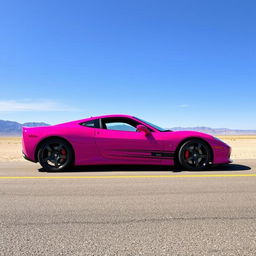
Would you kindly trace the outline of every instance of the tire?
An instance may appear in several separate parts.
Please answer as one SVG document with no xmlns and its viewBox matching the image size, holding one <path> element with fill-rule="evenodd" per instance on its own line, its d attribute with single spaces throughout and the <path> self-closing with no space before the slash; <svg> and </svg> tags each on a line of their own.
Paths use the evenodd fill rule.
<svg viewBox="0 0 256 256">
<path fill-rule="evenodd" d="M 180 148 L 178 154 L 178 160 L 181 167 L 188 170 L 197 171 L 203 170 L 207 168 L 212 160 L 212 155 L 211 150 L 207 143 L 202 140 L 198 139 L 192 139 L 190 140 L 185 142 Z"/>
<path fill-rule="evenodd" d="M 57 139 L 50 139 L 43 142 L 38 151 L 38 160 L 44 170 L 49 172 L 60 171 L 66 170 L 68 168 L 72 165 L 74 157 L 72 148 L 69 143 L 68 143 L 64 140 L 55 138 Z"/>
</svg>

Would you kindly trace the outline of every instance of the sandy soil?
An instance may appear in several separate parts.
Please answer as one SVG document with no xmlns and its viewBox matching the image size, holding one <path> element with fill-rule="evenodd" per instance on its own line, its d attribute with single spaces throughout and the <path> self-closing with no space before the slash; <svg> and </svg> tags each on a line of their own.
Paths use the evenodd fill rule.
<svg viewBox="0 0 256 256">
<path fill-rule="evenodd" d="M 20 137 L 0 137 L 0 161 L 4 162 L 9 161 L 25 161 L 22 156 L 22 152 L 21 139 Z"/>
<path fill-rule="evenodd" d="M 232 147 L 232 153 L 231 158 L 234 159 L 256 159 L 256 136 L 217 136 Z M 26 161 L 22 158 L 21 149 L 21 138 L 13 137 L 0 137 L 0 162 L 13 161 Z"/>
<path fill-rule="evenodd" d="M 256 136 L 216 136 L 225 142 L 232 147 L 232 151 L 231 158 L 234 159 L 256 159 Z"/>
</svg>

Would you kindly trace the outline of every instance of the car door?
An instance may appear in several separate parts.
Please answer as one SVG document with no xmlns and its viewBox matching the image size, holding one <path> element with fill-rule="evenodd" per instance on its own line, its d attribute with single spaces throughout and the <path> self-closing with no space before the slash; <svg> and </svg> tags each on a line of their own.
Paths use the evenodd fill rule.
<svg viewBox="0 0 256 256">
<path fill-rule="evenodd" d="M 95 130 L 95 138 L 98 149 L 103 157 L 107 160 L 112 163 L 142 164 L 161 164 L 162 158 L 160 152 L 163 152 L 164 148 L 163 142 L 157 139 L 157 132 L 153 132 L 149 135 L 146 136 L 144 132 L 136 132 L 136 125 L 125 119 L 112 119 L 108 120 L 103 120 L 105 127 L 100 128 Z M 108 123 L 108 127 L 106 127 L 106 123 Z"/>
</svg>

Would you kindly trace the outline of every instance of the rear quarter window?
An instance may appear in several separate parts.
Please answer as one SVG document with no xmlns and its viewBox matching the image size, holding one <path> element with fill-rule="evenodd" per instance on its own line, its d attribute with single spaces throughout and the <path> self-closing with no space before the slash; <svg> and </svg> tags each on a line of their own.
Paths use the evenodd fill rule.
<svg viewBox="0 0 256 256">
<path fill-rule="evenodd" d="M 99 119 L 94 119 L 96 120 L 92 120 L 80 123 L 80 125 L 91 128 L 99 128 Z"/>
</svg>

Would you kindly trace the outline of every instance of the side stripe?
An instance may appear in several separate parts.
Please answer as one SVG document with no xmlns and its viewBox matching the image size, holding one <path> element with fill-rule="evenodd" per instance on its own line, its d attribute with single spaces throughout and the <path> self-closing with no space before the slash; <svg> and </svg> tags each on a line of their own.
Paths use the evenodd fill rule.
<svg viewBox="0 0 256 256">
<path fill-rule="evenodd" d="M 135 155 L 129 154 L 125 155 L 111 154 L 110 155 L 110 156 L 117 157 L 123 157 L 130 158 L 128 157 L 138 158 L 142 158 L 157 159 L 172 159 L 175 157 L 171 156 L 164 156 L 160 155 L 162 156 L 158 155 L 155 156 L 151 155 Z"/>
</svg>

